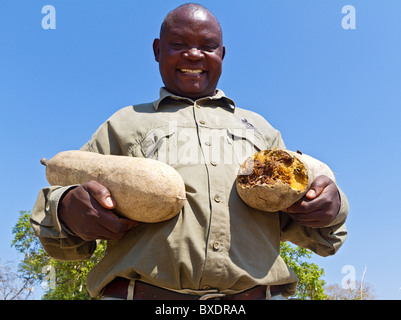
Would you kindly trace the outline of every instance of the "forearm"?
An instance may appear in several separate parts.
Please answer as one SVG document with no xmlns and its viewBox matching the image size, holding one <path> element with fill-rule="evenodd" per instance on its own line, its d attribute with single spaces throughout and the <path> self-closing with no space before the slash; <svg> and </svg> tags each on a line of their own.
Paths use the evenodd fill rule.
<svg viewBox="0 0 401 320">
<path fill-rule="evenodd" d="M 36 235 L 40 240 L 44 248 L 49 255 L 56 259 L 63 260 L 84 260 L 88 259 L 96 248 L 96 241 L 85 241 L 71 234 L 69 230 L 63 226 L 58 217 L 58 206 L 63 194 L 75 186 L 62 187 L 58 186 L 53 186 L 44 188 L 40 191 L 31 215 L 31 225 Z"/>
<path fill-rule="evenodd" d="M 347 235 L 345 224 L 349 209 L 348 201 L 344 193 L 339 189 L 341 200 L 341 205 L 338 213 L 334 221 L 327 226 L 320 228 L 315 228 L 304 226 L 294 221 L 284 212 L 281 213 L 281 242 L 289 241 L 299 246 L 307 248 L 319 255 L 326 256 L 335 254 L 344 242 Z"/>
</svg>

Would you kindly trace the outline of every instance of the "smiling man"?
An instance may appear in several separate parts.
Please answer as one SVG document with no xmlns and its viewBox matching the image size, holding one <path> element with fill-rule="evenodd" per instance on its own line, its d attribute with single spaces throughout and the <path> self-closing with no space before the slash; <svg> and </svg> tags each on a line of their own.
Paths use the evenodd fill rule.
<svg viewBox="0 0 401 320">
<path fill-rule="evenodd" d="M 115 203 L 108 189 L 94 180 L 81 185 L 47 187 L 41 190 L 32 213 L 31 221 L 35 232 L 50 255 L 60 260 L 74 260 L 89 259 L 96 248 L 96 240 L 108 239 L 107 253 L 100 263 L 88 273 L 87 286 L 91 295 L 115 299 L 176 299 L 189 300 L 215 298 L 233 300 L 278 298 L 295 294 L 297 278 L 280 257 L 280 241 L 290 241 L 324 256 L 335 254 L 346 238 L 345 220 L 349 209 L 346 197 L 333 181 L 325 177 L 318 177 L 305 197 L 284 212 L 267 213 L 248 207 L 239 197 L 235 189 L 235 181 L 239 166 L 247 156 L 257 151 L 275 147 L 285 148 L 280 133 L 259 115 L 240 108 L 217 87 L 225 52 L 220 24 L 214 16 L 201 5 L 191 3 L 180 6 L 167 15 L 161 27 L 160 39 L 154 39 L 153 50 L 165 86 L 160 89 L 160 98 L 153 102 L 130 106 L 118 111 L 99 127 L 90 140 L 80 149 L 97 153 L 151 158 L 166 162 L 175 168 L 184 179 L 187 200 L 181 212 L 171 220 L 158 223 L 139 223 L 122 218 L 113 212 Z"/>
<path fill-rule="evenodd" d="M 225 49 L 223 45 L 222 32 L 219 22 L 212 14 L 201 7 L 191 6 L 183 6 L 168 14 L 162 25 L 160 35 L 160 40 L 155 38 L 153 46 L 156 61 L 159 62 L 160 73 L 166 89 L 172 93 L 181 96 L 196 99 L 208 96 L 213 96 L 222 71 L 222 64 L 225 53 Z"/>
</svg>

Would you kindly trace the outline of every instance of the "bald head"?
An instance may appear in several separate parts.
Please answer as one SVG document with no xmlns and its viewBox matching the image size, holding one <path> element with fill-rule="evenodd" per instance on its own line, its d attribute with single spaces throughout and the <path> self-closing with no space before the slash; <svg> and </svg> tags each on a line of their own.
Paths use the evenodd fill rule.
<svg viewBox="0 0 401 320">
<path fill-rule="evenodd" d="M 213 21 L 218 27 L 219 33 L 222 42 L 222 30 L 219 22 L 216 18 L 208 9 L 201 5 L 196 3 L 186 3 L 174 9 L 167 14 L 161 26 L 160 33 L 160 39 L 163 34 L 173 23 L 178 21 L 183 15 L 193 20 L 204 21 Z"/>
<path fill-rule="evenodd" d="M 220 25 L 216 18 L 204 7 L 193 3 L 182 5 L 168 13 L 163 22 L 160 33 L 160 39 L 154 39 L 153 48 L 155 59 L 159 64 L 159 68 L 162 79 L 166 89 L 170 92 L 177 95 L 194 99 L 215 95 L 216 87 L 222 71 L 222 64 L 225 53 L 225 48 L 222 42 L 222 34 Z"/>
</svg>

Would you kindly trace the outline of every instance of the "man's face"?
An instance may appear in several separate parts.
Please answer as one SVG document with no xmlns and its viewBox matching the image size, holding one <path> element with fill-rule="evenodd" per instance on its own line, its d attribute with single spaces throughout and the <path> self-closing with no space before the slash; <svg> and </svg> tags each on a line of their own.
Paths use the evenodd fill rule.
<svg viewBox="0 0 401 320">
<path fill-rule="evenodd" d="M 168 26 L 162 34 L 160 39 L 155 39 L 153 46 L 156 61 L 159 62 L 159 67 L 162 79 L 167 90 L 177 95 L 195 99 L 215 94 L 216 87 L 222 71 L 222 63 L 225 53 L 225 49 L 222 44 L 222 40 L 220 28 L 217 21 L 209 14 L 199 11 L 192 12 L 188 10 L 182 10 L 175 13 Z"/>
</svg>

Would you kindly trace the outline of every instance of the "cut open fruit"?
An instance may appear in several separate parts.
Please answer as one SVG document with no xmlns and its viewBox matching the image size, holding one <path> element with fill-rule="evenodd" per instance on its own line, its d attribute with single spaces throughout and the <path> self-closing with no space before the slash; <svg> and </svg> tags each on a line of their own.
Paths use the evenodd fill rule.
<svg viewBox="0 0 401 320">
<path fill-rule="evenodd" d="M 307 155 L 297 152 L 277 148 L 260 151 L 256 153 L 248 158 L 241 166 L 238 173 L 236 184 L 237 192 L 245 203 L 254 208 L 269 212 L 284 210 L 302 198 L 306 193 L 315 177 L 321 175 L 325 175 L 335 181 L 334 175 L 328 167 L 323 163 Z"/>
<path fill-rule="evenodd" d="M 276 149 L 274 150 L 265 150 L 255 154 L 252 158 L 250 158 L 241 166 L 238 177 L 239 183 L 250 187 L 256 185 L 261 185 L 266 184 L 271 185 L 275 184 L 278 180 L 289 185 L 294 190 L 304 191 L 308 184 L 308 176 L 307 171 L 303 163 L 286 151 Z"/>
</svg>

